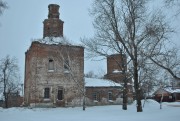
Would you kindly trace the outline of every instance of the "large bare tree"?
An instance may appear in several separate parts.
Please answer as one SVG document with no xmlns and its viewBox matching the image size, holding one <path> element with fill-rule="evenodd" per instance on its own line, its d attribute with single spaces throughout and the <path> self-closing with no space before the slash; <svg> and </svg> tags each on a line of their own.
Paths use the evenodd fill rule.
<svg viewBox="0 0 180 121">
<path fill-rule="evenodd" d="M 6 56 L 6 57 L 0 60 L 0 82 L 1 80 L 0 85 L 1 83 L 3 88 L 3 92 L 5 103 L 5 108 L 8 108 L 8 100 L 9 94 L 16 92 L 19 90 L 19 79 L 20 79 L 18 66 L 17 64 L 17 60 L 15 58 L 11 58 L 8 56 Z"/>
<path fill-rule="evenodd" d="M 137 112 L 142 112 L 141 97 L 141 91 L 139 77 L 140 60 L 142 56 L 149 54 L 149 50 L 155 50 L 159 44 L 164 42 L 167 38 L 167 34 L 170 32 L 169 27 L 164 20 L 164 16 L 162 16 L 160 12 L 153 13 L 152 11 L 148 11 L 148 0 L 120 0 L 122 1 L 114 0 L 95 0 L 91 10 L 91 14 L 94 18 L 93 24 L 96 31 L 94 37 L 89 39 L 86 38 L 81 41 L 89 52 L 89 57 L 100 56 L 108 56 L 109 54 L 118 53 L 120 54 L 123 51 L 128 56 L 131 63 L 133 75 L 135 92 L 136 96 L 137 104 Z"/>
</svg>

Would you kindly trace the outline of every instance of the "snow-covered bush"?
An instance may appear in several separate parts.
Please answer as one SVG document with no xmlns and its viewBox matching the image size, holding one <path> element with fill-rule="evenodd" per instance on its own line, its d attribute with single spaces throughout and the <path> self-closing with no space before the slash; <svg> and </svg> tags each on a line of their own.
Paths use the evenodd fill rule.
<svg viewBox="0 0 180 121">
<path fill-rule="evenodd" d="M 71 103 L 71 104 L 74 108 L 74 106 L 79 106 L 83 105 L 83 99 L 81 98 L 74 98 Z"/>
<path fill-rule="evenodd" d="M 102 98 L 101 102 L 103 103 L 101 104 L 107 104 L 108 103 L 107 98 Z"/>
<path fill-rule="evenodd" d="M 116 101 L 113 103 L 118 104 L 122 104 L 123 100 L 123 98 L 116 98 Z"/>
</svg>

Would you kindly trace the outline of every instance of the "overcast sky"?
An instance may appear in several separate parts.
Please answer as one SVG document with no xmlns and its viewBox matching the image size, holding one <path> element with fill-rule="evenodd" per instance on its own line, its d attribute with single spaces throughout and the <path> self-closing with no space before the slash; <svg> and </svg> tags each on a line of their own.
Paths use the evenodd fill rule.
<svg viewBox="0 0 180 121">
<path fill-rule="evenodd" d="M 0 58 L 4 57 L 9 54 L 11 57 L 14 56 L 18 59 L 22 80 L 23 82 L 24 76 L 24 72 L 25 52 L 29 47 L 31 43 L 32 39 L 38 39 L 43 37 L 43 20 L 47 18 L 48 12 L 48 4 L 56 4 L 60 5 L 60 19 L 64 21 L 64 36 L 70 40 L 76 43 L 80 43 L 79 41 L 81 37 L 91 37 L 93 34 L 92 19 L 89 15 L 88 9 L 90 8 L 93 0 L 5 0 L 8 4 L 9 8 L 4 11 L 3 15 L 0 16 Z M 98 73 L 103 70 L 106 71 L 106 62 L 104 61 L 99 62 L 95 61 L 85 61 L 85 73 L 92 70 Z M 173 41 L 179 45 L 179 39 Z"/>
</svg>

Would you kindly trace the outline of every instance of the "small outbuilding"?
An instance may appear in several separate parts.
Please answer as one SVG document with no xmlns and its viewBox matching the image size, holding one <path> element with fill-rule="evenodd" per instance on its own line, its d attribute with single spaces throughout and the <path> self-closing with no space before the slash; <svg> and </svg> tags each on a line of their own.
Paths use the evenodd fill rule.
<svg viewBox="0 0 180 121">
<path fill-rule="evenodd" d="M 171 87 L 167 87 L 165 88 L 160 88 L 156 90 L 158 91 L 155 91 L 153 95 L 154 95 L 154 99 L 159 102 L 161 101 L 161 97 L 162 98 L 162 102 L 170 102 L 179 101 L 180 99 L 180 89 L 176 89 Z"/>
<path fill-rule="evenodd" d="M 87 99 L 86 104 L 89 105 L 100 105 L 117 104 L 122 104 L 123 87 L 122 85 L 111 80 L 105 79 L 88 78 L 85 78 L 85 86 Z M 130 103 L 133 99 L 129 97 L 128 100 Z"/>
</svg>

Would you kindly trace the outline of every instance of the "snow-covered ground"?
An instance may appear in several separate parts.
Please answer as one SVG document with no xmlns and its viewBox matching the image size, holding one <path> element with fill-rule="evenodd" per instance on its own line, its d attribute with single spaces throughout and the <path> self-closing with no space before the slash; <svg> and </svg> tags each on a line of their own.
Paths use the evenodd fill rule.
<svg viewBox="0 0 180 121">
<path fill-rule="evenodd" d="M 163 109 L 159 109 L 159 103 L 156 102 L 152 100 L 148 100 L 148 102 L 146 102 L 144 109 L 143 107 L 143 112 L 139 113 L 136 112 L 135 103 L 131 105 L 128 106 L 128 110 L 124 112 L 121 108 L 121 105 L 105 106 L 98 106 L 90 107 L 86 108 L 86 111 L 83 111 L 81 107 L 71 108 L 35 108 L 31 109 L 25 108 L 14 108 L 4 109 L 0 108 L 0 121 L 176 121 L 180 120 L 179 117 L 180 107 L 180 102 L 172 103 L 163 103 Z"/>
</svg>

